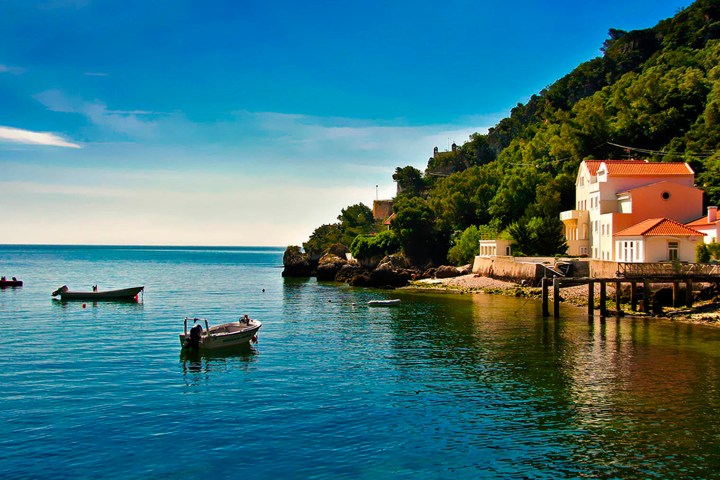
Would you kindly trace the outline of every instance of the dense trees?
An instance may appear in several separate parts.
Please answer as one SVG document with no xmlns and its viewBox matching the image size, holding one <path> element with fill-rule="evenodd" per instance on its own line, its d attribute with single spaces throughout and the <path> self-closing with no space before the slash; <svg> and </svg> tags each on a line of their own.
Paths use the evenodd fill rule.
<svg viewBox="0 0 720 480">
<path fill-rule="evenodd" d="M 363 204 L 359 203 L 341 210 L 341 214 L 337 218 L 340 223 L 326 224 L 316 228 L 308 241 L 303 244 L 303 249 L 313 257 L 318 257 L 330 246 L 338 243 L 349 246 L 358 235 L 366 234 L 376 229 L 376 225 L 370 208 Z"/>
<path fill-rule="evenodd" d="M 697 0 L 694 4 L 650 29 L 631 31 L 611 29 L 602 49 L 603 55 L 582 64 L 573 71 L 514 109 L 486 134 L 473 134 L 465 144 L 431 157 L 424 173 L 411 166 L 396 169 L 393 179 L 398 183 L 399 194 L 394 207 L 396 217 L 391 227 L 403 252 L 420 259 L 463 261 L 476 234 L 472 227 L 485 226 L 496 231 L 510 231 L 525 254 L 557 254 L 565 250 L 558 213 L 573 208 L 576 172 L 583 159 L 645 158 L 655 161 L 688 161 L 696 172 L 696 182 L 706 191 L 708 203 L 720 204 L 720 73 L 720 3 L 716 0 Z M 339 216 L 340 224 L 321 226 L 306 245 L 315 250 L 322 244 L 334 243 L 330 238 L 351 244 L 356 234 L 370 231 L 355 205 Z"/>
</svg>

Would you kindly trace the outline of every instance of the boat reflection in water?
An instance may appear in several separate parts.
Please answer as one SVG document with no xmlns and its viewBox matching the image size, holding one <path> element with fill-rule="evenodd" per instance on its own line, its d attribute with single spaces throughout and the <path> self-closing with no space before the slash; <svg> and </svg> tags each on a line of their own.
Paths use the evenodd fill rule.
<svg viewBox="0 0 720 480">
<path fill-rule="evenodd" d="M 256 361 L 259 354 L 255 347 L 248 344 L 230 348 L 207 351 L 183 348 L 179 356 L 184 380 L 187 386 L 196 386 L 208 381 L 215 375 L 223 373 L 228 373 L 235 370 L 244 371 L 249 369 L 250 365 Z"/>
</svg>

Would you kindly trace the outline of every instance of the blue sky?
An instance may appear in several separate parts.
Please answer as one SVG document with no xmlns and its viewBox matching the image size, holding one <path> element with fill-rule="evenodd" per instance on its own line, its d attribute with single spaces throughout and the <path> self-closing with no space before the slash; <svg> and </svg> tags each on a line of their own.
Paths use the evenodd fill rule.
<svg viewBox="0 0 720 480">
<path fill-rule="evenodd" d="M 343 207 L 394 196 L 394 168 L 412 165 L 423 171 L 435 145 L 444 151 L 453 142 L 463 144 L 474 131 L 484 133 L 515 106 L 599 53 L 609 27 L 628 30 L 650 27 L 692 3 L 688 0 L 506 1 L 463 0 L 398 2 L 293 1 L 77 0 L 0 0 L 0 227 L 2 243 L 204 245 L 300 245 L 321 224 L 334 222 Z"/>
</svg>

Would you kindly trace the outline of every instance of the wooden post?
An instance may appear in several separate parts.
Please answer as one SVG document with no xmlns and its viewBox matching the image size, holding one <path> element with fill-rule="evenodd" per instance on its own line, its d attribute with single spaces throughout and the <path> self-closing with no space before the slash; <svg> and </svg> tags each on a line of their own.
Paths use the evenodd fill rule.
<svg viewBox="0 0 720 480">
<path fill-rule="evenodd" d="M 651 289 L 650 283 L 647 279 L 643 279 L 643 313 L 650 313 L 650 298 L 652 294 Z"/>
<path fill-rule="evenodd" d="M 600 316 L 602 320 L 606 317 L 606 281 L 601 279 L 600 284 Z"/>
<path fill-rule="evenodd" d="M 549 317 L 550 315 L 549 309 L 548 288 L 548 280 L 545 276 L 541 279 L 542 291 L 542 313 L 543 317 Z"/>
<path fill-rule="evenodd" d="M 588 285 L 588 315 L 591 319 L 594 315 L 594 286 L 595 282 L 589 280 Z"/>
<path fill-rule="evenodd" d="M 693 303 L 693 290 L 692 292 L 693 284 L 692 279 L 688 279 L 686 282 L 686 306 L 688 307 L 692 307 Z"/>
<path fill-rule="evenodd" d="M 621 283 L 618 279 L 616 282 L 615 280 L 615 291 L 616 313 L 616 317 L 620 317 L 622 313 L 621 308 Z"/>
<path fill-rule="evenodd" d="M 632 283 L 631 281 L 631 311 L 635 312 L 636 310 L 637 312 L 637 282 L 633 281 Z"/>
<path fill-rule="evenodd" d="M 677 281 L 673 281 L 673 290 L 672 303 L 674 308 L 678 307 L 680 303 L 680 298 L 679 300 L 680 295 L 679 282 Z"/>
<path fill-rule="evenodd" d="M 560 314 L 560 279 L 556 276 L 553 280 L 554 309 L 553 314 L 553 318 L 559 318 Z"/>
</svg>

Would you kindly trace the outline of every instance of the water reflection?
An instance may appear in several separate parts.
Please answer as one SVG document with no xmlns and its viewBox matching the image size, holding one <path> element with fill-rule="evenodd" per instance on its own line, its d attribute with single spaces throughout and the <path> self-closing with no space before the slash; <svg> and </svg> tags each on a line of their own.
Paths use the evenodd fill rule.
<svg viewBox="0 0 720 480">
<path fill-rule="evenodd" d="M 235 347 L 209 352 L 201 352 L 196 350 L 182 349 L 179 357 L 184 380 L 187 386 L 196 386 L 210 380 L 215 374 L 224 373 L 235 370 L 247 370 L 256 361 L 259 354 L 258 350 L 254 346 L 248 345 L 242 345 Z"/>
<path fill-rule="evenodd" d="M 144 307 L 143 301 L 131 300 L 107 301 L 64 301 L 56 298 L 52 298 L 52 303 L 53 307 L 64 311 L 72 311 L 80 309 L 91 308 L 95 309 L 100 308 L 110 311 L 141 311 Z"/>
<path fill-rule="evenodd" d="M 402 307 L 389 312 L 395 365 L 410 393 L 416 392 L 430 411 L 439 406 L 452 410 L 455 418 L 444 420 L 453 424 L 462 419 L 455 430 L 465 445 L 504 445 L 504 438 L 515 438 L 515 461 L 519 468 L 535 469 L 541 451 L 559 468 L 558 475 L 632 478 L 648 471 L 662 472 L 667 476 L 685 476 L 702 473 L 708 464 L 720 466 L 720 454 L 716 447 L 720 438 L 720 361 L 718 352 L 706 347 L 720 341 L 720 331 L 654 319 L 588 319 L 581 308 L 574 312 L 569 308 L 562 319 L 543 318 L 538 303 L 478 295 L 464 301 L 434 297 L 430 301 L 404 302 Z M 693 462 L 678 462 L 678 455 L 692 454 L 706 465 L 694 472 Z M 481 430 L 489 415 L 493 420 L 493 433 Z M 432 392 L 426 385 L 432 378 Z"/>
</svg>

